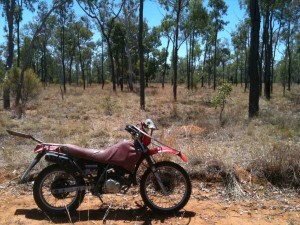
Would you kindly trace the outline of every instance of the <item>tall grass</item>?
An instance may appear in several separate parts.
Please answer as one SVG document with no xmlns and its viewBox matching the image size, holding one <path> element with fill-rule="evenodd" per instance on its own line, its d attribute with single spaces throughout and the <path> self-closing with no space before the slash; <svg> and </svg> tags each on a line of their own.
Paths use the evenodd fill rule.
<svg viewBox="0 0 300 225">
<path fill-rule="evenodd" d="M 300 186 L 300 170 L 299 166 L 300 152 L 300 108 L 299 99 L 300 87 L 296 86 L 286 98 L 282 96 L 280 87 L 275 86 L 273 95 L 270 101 L 260 98 L 260 115 L 252 120 L 248 120 L 248 95 L 241 87 L 234 87 L 223 113 L 223 126 L 221 127 L 219 121 L 219 111 L 214 108 L 211 101 L 215 93 L 212 89 L 203 88 L 191 92 L 182 87 L 178 87 L 178 102 L 173 102 L 171 86 L 167 86 L 162 90 L 159 85 L 152 85 L 146 89 L 146 111 L 139 110 L 139 97 L 137 93 L 124 91 L 111 92 L 111 87 L 107 86 L 103 89 L 95 84 L 83 91 L 80 87 L 69 87 L 63 101 L 60 96 L 59 87 L 54 85 L 43 90 L 39 99 L 29 104 L 25 112 L 25 116 L 22 120 L 11 117 L 11 112 L 0 109 L 0 123 L 1 167 L 12 163 L 15 167 L 27 164 L 31 160 L 34 143 L 11 137 L 6 134 L 5 129 L 11 129 L 33 134 L 46 142 L 72 143 L 91 148 L 100 148 L 104 146 L 111 145 L 122 139 L 129 139 L 130 135 L 124 131 L 125 125 L 129 123 L 134 124 L 151 117 L 160 129 L 153 135 L 168 145 L 181 150 L 189 159 L 188 164 L 183 164 L 194 178 L 213 180 L 219 180 L 238 166 L 249 172 L 250 176 L 265 178 L 274 184 Z M 171 160 L 177 160 L 175 156 Z"/>
</svg>

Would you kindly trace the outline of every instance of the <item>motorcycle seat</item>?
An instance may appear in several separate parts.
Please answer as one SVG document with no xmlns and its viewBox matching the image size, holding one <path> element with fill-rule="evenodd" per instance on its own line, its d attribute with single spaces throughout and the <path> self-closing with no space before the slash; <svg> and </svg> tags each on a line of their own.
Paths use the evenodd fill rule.
<svg viewBox="0 0 300 225">
<path fill-rule="evenodd" d="M 124 168 L 129 171 L 133 171 L 136 163 L 140 159 L 141 153 L 135 150 L 134 145 L 130 141 L 124 140 L 112 146 L 102 149 L 94 149 L 84 148 L 76 145 L 70 144 L 66 144 L 61 147 L 61 152 L 76 158 L 80 158 L 106 164 L 113 164 Z"/>
</svg>

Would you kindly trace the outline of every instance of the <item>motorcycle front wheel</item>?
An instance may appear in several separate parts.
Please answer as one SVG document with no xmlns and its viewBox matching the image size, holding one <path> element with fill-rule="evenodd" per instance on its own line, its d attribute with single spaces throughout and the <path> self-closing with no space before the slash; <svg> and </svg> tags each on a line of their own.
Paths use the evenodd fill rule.
<svg viewBox="0 0 300 225">
<path fill-rule="evenodd" d="M 34 199 L 38 207 L 43 211 L 48 214 L 53 215 L 60 215 L 72 212 L 76 210 L 82 202 L 85 195 L 85 190 L 76 190 L 68 192 L 56 193 L 54 190 L 79 186 L 84 186 L 85 184 L 83 178 L 77 177 L 67 172 L 63 169 L 57 165 L 51 165 L 40 172 L 36 179 L 34 183 L 33 189 L 33 193 Z"/>
<path fill-rule="evenodd" d="M 144 202 L 148 207 L 154 211 L 162 212 L 167 213 L 176 212 L 183 208 L 187 203 L 190 197 L 191 193 L 191 181 L 186 171 L 179 165 L 175 163 L 167 161 L 162 162 L 155 163 L 155 171 L 153 172 L 151 168 L 148 168 L 141 178 L 140 189 L 141 196 Z"/>
</svg>

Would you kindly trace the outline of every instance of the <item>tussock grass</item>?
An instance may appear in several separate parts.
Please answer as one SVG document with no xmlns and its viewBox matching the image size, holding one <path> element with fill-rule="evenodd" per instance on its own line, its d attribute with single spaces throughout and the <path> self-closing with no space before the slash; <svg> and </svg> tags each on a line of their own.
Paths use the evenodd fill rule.
<svg viewBox="0 0 300 225">
<path fill-rule="evenodd" d="M 110 86 L 105 86 L 103 90 L 99 85 L 93 85 L 85 90 L 79 87 L 69 86 L 63 100 L 61 99 L 59 86 L 53 85 L 44 89 L 37 100 L 28 104 L 24 117 L 20 119 L 13 118 L 11 111 L 0 110 L 0 144 L 1 167 L 12 163 L 16 165 L 26 165 L 30 159 L 34 143 L 9 137 L 4 130 L 11 129 L 33 134 L 46 142 L 71 143 L 92 148 L 99 148 L 116 143 L 123 139 L 129 139 L 130 135 L 124 130 L 125 125 L 129 123 L 135 124 L 148 118 L 152 118 L 159 128 L 153 135 L 166 144 L 182 151 L 189 159 L 188 164 L 181 164 L 188 170 L 192 177 L 209 181 L 222 181 L 230 186 L 234 185 L 235 180 L 225 180 L 231 177 L 241 180 L 238 170 L 233 169 L 238 166 L 244 169 L 251 178 L 245 182 L 253 182 L 258 179 L 264 179 L 276 185 L 300 187 L 300 107 L 299 100 L 300 86 L 294 86 L 292 92 L 283 97 L 281 87 L 274 85 L 274 92 L 270 101 L 260 98 L 260 115 L 252 120 L 248 120 L 248 94 L 240 87 L 234 87 L 223 113 L 224 125 L 220 127 L 219 118 L 219 110 L 215 109 L 211 103 L 215 91 L 206 88 L 189 91 L 182 87 L 178 87 L 178 102 L 173 102 L 172 87 L 167 85 L 163 90 L 158 84 L 151 84 L 146 90 L 146 111 L 140 111 L 138 92 L 118 91 L 113 93 Z M 177 157 L 166 156 L 167 158 L 181 162 Z M 20 153 L 24 154 L 25 160 L 15 156 Z M 159 156 L 159 161 L 165 158 Z"/>
</svg>

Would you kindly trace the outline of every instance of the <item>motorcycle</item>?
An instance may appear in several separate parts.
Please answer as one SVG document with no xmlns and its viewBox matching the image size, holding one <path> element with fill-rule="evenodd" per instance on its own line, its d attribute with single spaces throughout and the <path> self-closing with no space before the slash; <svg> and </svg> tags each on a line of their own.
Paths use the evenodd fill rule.
<svg viewBox="0 0 300 225">
<path fill-rule="evenodd" d="M 189 200 L 192 189 L 191 181 L 188 174 L 181 165 L 168 161 L 164 161 L 156 162 L 153 156 L 159 153 L 168 153 L 176 155 L 186 162 L 186 157 L 179 151 L 163 144 L 152 136 L 153 132 L 157 127 L 150 118 L 138 125 L 126 125 L 125 130 L 131 134 L 133 141 L 124 140 L 112 146 L 102 149 L 89 149 L 70 144 L 65 144 L 45 143 L 32 135 L 6 130 L 11 135 L 32 139 L 38 143 L 34 150 L 37 155 L 22 176 L 19 182 L 24 184 L 30 180 L 30 172 L 43 157 L 51 164 L 38 173 L 34 181 L 33 192 L 34 199 L 38 207 L 43 211 L 51 215 L 58 215 L 73 212 L 79 207 L 83 200 L 87 191 L 99 197 L 102 202 L 101 196 L 108 194 L 126 193 L 131 186 L 139 185 L 140 196 L 147 207 L 154 211 L 167 213 L 176 212 L 183 208 Z M 145 171 L 141 176 L 138 183 L 137 176 L 140 166 L 144 161 L 147 166 Z M 156 147 L 149 148 L 151 141 Z"/>
</svg>

